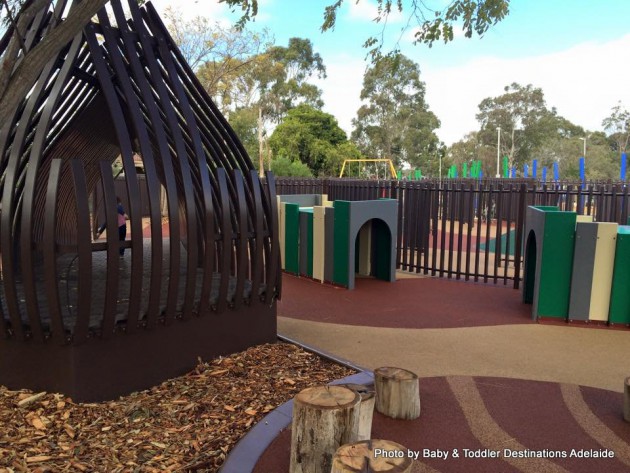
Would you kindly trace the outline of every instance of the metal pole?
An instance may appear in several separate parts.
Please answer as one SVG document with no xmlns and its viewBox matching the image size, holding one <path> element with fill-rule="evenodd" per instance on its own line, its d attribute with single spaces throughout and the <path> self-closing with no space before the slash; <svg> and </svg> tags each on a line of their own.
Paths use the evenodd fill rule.
<svg viewBox="0 0 630 473">
<path fill-rule="evenodd" d="M 496 178 L 500 178 L 501 177 L 500 170 L 500 146 L 501 130 L 500 126 L 498 127 L 497 128 L 498 136 L 497 155 L 496 174 Z"/>
</svg>

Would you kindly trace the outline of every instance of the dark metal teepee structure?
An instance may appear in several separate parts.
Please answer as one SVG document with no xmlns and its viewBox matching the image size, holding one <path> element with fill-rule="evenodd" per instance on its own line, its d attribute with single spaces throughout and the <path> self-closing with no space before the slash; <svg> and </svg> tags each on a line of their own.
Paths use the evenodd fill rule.
<svg viewBox="0 0 630 473">
<path fill-rule="evenodd" d="M 119 0 L 112 0 L 56 57 L 52 57 L 9 123 L 0 124 L 0 251 L 2 267 L 0 290 L 0 383 L 9 387 L 63 392 L 80 401 L 105 399 L 153 385 L 192 368 L 197 360 L 236 351 L 255 344 L 276 340 L 276 300 L 281 293 L 275 186 L 270 174 L 264 187 L 238 138 L 196 79 L 150 3 L 141 8 L 130 0 L 128 19 Z M 25 38 L 25 48 L 33 48 L 61 20 L 67 1 L 57 0 L 53 11 L 46 8 L 35 17 Z M 124 241 L 125 257 L 119 257 L 117 196 L 124 203 L 131 235 Z M 112 162 L 122 158 L 125 181 L 122 187 L 113 179 Z M 107 239 L 95 239 L 97 227 L 105 222 Z M 141 160 L 145 175 L 138 174 L 137 165 Z"/>
</svg>

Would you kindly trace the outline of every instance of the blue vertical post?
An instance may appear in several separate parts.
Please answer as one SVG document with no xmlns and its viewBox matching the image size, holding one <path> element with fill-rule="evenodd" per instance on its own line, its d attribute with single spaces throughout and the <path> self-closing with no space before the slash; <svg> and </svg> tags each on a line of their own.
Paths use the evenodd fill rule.
<svg viewBox="0 0 630 473">
<path fill-rule="evenodd" d="M 512 167 L 511 172 L 511 178 L 516 178 L 516 167 Z"/>
<path fill-rule="evenodd" d="M 580 179 L 583 183 L 585 180 L 585 159 L 584 157 L 580 157 L 579 162 L 579 169 Z"/>
<path fill-rule="evenodd" d="M 537 178 L 537 170 L 538 164 L 537 159 L 535 159 L 533 160 L 532 171 L 532 176 L 533 178 Z"/>
<path fill-rule="evenodd" d="M 529 168 L 528 164 L 524 164 L 524 177 L 527 178 L 529 177 Z"/>
<path fill-rule="evenodd" d="M 558 181 L 559 179 L 559 174 L 558 163 L 554 161 L 553 166 L 554 181 Z"/>
<path fill-rule="evenodd" d="M 545 182 L 546 182 L 547 174 L 547 167 L 543 167 L 542 170 L 542 181 Z"/>
<path fill-rule="evenodd" d="M 627 166 L 627 156 L 625 152 L 621 154 L 620 161 L 620 180 L 625 182 L 626 178 Z"/>
</svg>

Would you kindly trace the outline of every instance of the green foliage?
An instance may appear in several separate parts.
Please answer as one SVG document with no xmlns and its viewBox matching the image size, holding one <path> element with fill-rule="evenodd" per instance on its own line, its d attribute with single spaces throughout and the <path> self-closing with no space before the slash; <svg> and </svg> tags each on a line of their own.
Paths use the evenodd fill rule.
<svg viewBox="0 0 630 473">
<path fill-rule="evenodd" d="M 472 163 L 477 161 L 481 161 L 481 168 L 485 176 L 494 176 L 496 173 L 496 145 L 487 145 L 481 142 L 478 132 L 471 132 L 461 140 L 451 145 L 448 150 L 444 162 L 446 166 L 456 165 L 460 170 L 464 163 Z"/>
<path fill-rule="evenodd" d="M 282 156 L 272 160 L 271 169 L 275 176 L 282 177 L 312 177 L 313 175 L 311 171 L 307 165 L 298 160 L 294 161 L 286 157 Z"/>
<path fill-rule="evenodd" d="M 314 52 L 311 40 L 300 38 L 290 38 L 288 47 L 274 46 L 267 50 L 266 55 L 271 64 L 278 66 L 269 68 L 275 74 L 260 77 L 260 100 L 265 115 L 270 117 L 275 123 L 279 123 L 289 110 L 302 103 L 318 108 L 324 106 L 321 97 L 322 91 L 316 86 L 307 82 L 313 77 L 326 78 L 326 71 L 321 56 Z"/>
<path fill-rule="evenodd" d="M 197 74 L 202 84 L 224 113 L 237 109 L 253 108 L 262 112 L 263 127 L 267 128 L 270 123 L 279 123 L 290 109 L 302 103 L 318 108 L 323 107 L 322 90 L 308 81 L 315 77 L 325 77 L 325 67 L 321 56 L 314 51 L 310 40 L 301 38 L 291 38 L 287 47 L 274 45 L 267 31 L 259 36 L 245 30 L 216 30 L 213 41 L 218 45 L 205 63 L 198 69 Z"/>
<path fill-rule="evenodd" d="M 609 134 L 609 139 L 613 150 L 620 154 L 627 151 L 630 138 L 630 113 L 620 102 L 611 110 L 611 114 L 603 120 L 602 125 Z"/>
<path fill-rule="evenodd" d="M 360 154 L 354 145 L 348 142 L 345 132 L 341 129 L 333 116 L 307 105 L 303 104 L 289 111 L 286 117 L 281 124 L 277 126 L 269 140 L 270 146 L 275 156 L 286 156 L 304 163 L 318 176 L 327 175 L 337 175 L 344 159 L 353 158 Z"/>
<path fill-rule="evenodd" d="M 229 113 L 228 118 L 229 123 L 232 127 L 252 160 L 257 166 L 259 153 L 258 133 L 257 112 L 252 108 L 245 108 L 243 109 L 237 109 L 236 111 Z"/>
<path fill-rule="evenodd" d="M 549 110 L 546 105 L 542 89 L 534 87 L 530 84 L 524 87 L 517 83 L 513 83 L 503 89 L 505 93 L 497 97 L 486 98 L 479 105 L 480 112 L 476 115 L 481 125 L 479 133 L 479 139 L 483 145 L 496 147 L 498 139 L 497 129 L 501 127 L 501 147 L 500 154 L 508 156 L 510 166 L 522 167 L 524 163 L 530 162 L 536 155 L 537 150 L 544 145 L 546 141 L 559 137 L 564 138 L 570 138 L 584 135 L 584 130 L 558 115 L 555 109 Z"/>
<path fill-rule="evenodd" d="M 351 136 L 363 154 L 372 157 L 392 159 L 398 167 L 404 161 L 415 167 L 421 167 L 436 155 L 440 147 L 439 141 L 434 132 L 440 125 L 439 119 L 429 110 L 425 100 L 425 85 L 420 79 L 420 71 L 418 65 L 402 54 L 397 54 L 380 58 L 367 71 L 364 77 L 361 98 L 365 103 L 357 112 L 357 117 L 353 120 L 354 130 Z"/>
</svg>

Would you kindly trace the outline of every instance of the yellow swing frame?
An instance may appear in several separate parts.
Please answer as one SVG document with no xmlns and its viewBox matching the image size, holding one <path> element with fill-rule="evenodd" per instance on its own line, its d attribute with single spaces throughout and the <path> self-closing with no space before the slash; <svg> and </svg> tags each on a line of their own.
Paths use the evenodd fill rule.
<svg viewBox="0 0 630 473">
<path fill-rule="evenodd" d="M 344 171 L 347 163 L 356 162 L 384 162 L 389 164 L 389 168 L 392 178 L 395 179 L 397 178 L 397 174 L 394 167 L 391 159 L 386 159 L 348 159 L 344 160 L 341 171 L 339 177 L 343 177 Z"/>
</svg>

